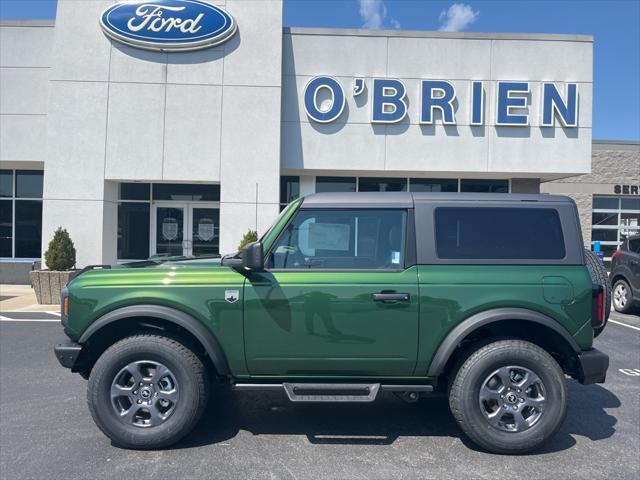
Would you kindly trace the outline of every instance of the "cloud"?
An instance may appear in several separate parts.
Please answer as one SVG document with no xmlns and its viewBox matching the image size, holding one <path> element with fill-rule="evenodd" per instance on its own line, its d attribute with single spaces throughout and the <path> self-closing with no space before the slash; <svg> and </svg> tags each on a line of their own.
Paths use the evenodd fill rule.
<svg viewBox="0 0 640 480">
<path fill-rule="evenodd" d="M 400 29 L 401 27 L 401 25 L 399 21 L 395 19 L 391 18 L 393 19 L 390 19 L 390 23 L 392 27 L 392 28 L 396 29 Z"/>
<path fill-rule="evenodd" d="M 363 27 L 366 28 L 378 29 L 382 27 L 385 18 L 387 14 L 387 10 L 383 0 L 358 0 L 359 6 L 359 12 L 363 22 Z"/>
<path fill-rule="evenodd" d="M 471 6 L 461 3 L 455 3 L 450 6 L 448 10 L 442 10 L 439 18 L 441 22 L 440 31 L 445 31 L 454 32 L 463 30 L 475 21 L 479 14 L 479 11 L 474 11 Z"/>
</svg>

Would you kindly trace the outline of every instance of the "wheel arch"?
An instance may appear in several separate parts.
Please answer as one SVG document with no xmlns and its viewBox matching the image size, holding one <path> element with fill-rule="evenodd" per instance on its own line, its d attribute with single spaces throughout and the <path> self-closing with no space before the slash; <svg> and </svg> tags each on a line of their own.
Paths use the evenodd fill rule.
<svg viewBox="0 0 640 480">
<path fill-rule="evenodd" d="M 230 372 L 227 360 L 221 345 L 216 336 L 205 327 L 199 320 L 184 312 L 168 307 L 150 304 L 143 304 L 118 308 L 103 315 L 93 322 L 81 335 L 77 342 L 83 345 L 97 344 L 96 349 L 89 348 L 89 355 L 97 358 L 86 358 L 90 368 L 101 353 L 111 344 L 113 340 L 117 341 L 130 333 L 138 332 L 145 329 L 153 329 L 168 330 L 172 333 L 182 337 L 189 342 L 194 343 L 209 359 L 217 374 L 221 376 L 228 376 Z"/>
<path fill-rule="evenodd" d="M 623 273 L 617 272 L 611 279 L 611 283 L 612 287 L 613 289 L 613 287 L 617 281 L 622 280 L 628 284 L 629 285 L 630 285 L 629 281 Z"/>
<path fill-rule="evenodd" d="M 429 366 L 427 376 L 435 378 L 445 374 L 462 352 L 465 343 L 481 340 L 485 335 L 479 335 L 487 331 L 491 338 L 497 339 L 506 336 L 529 340 L 547 350 L 557 347 L 566 358 L 560 362 L 564 370 L 572 373 L 574 367 L 573 362 L 581 350 L 575 339 L 556 321 L 542 313 L 531 310 L 519 308 L 500 308 L 483 311 L 472 315 L 452 329 L 440 344 Z M 549 333 L 548 338 L 539 338 Z"/>
</svg>

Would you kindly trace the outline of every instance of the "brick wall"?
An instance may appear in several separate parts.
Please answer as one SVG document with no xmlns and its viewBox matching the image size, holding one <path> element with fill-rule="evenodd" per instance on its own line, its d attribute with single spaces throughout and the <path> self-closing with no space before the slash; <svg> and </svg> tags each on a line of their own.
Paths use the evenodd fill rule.
<svg viewBox="0 0 640 480">
<path fill-rule="evenodd" d="M 614 185 L 640 185 L 640 142 L 594 142 L 592 154 L 592 173 L 549 182 L 541 183 L 541 192 L 568 195 L 574 199 L 578 207 L 585 246 L 590 246 L 591 239 L 592 207 L 592 199 L 594 194 L 601 195 L 614 195 Z"/>
</svg>

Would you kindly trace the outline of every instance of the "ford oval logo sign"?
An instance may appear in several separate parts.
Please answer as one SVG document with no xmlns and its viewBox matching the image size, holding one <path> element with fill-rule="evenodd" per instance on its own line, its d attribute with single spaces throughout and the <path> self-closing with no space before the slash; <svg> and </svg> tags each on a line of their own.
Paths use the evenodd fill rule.
<svg viewBox="0 0 640 480">
<path fill-rule="evenodd" d="M 228 40 L 234 34 L 236 27 L 233 17 L 220 8 L 201 0 L 150 0 L 148 1 L 130 1 L 117 3 L 104 11 L 100 18 L 100 24 L 106 35 L 117 41 L 134 47 L 152 50 L 171 51 L 185 51 L 206 48 Z"/>
</svg>

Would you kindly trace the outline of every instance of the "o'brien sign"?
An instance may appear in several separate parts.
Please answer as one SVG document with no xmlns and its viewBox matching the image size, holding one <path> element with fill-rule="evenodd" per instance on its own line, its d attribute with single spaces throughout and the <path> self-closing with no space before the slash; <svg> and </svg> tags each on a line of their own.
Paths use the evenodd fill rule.
<svg viewBox="0 0 640 480">
<path fill-rule="evenodd" d="M 318 76 L 309 81 L 304 90 L 304 106 L 308 117 L 315 122 L 328 123 L 336 120 L 342 113 L 346 103 L 343 87 L 336 79 L 326 76 Z M 578 127 L 578 88 L 576 83 L 567 83 L 561 90 L 553 83 L 542 83 L 541 90 L 540 126 L 553 127 L 557 118 L 563 127 Z M 372 123 L 399 123 L 407 114 L 406 89 L 401 80 L 380 78 L 371 80 L 371 114 L 370 119 Z M 495 112 L 495 124 L 499 126 L 528 126 L 530 122 L 528 111 L 530 88 L 529 82 L 498 81 L 496 85 Z M 434 112 L 439 111 L 444 125 L 457 125 L 455 104 L 456 98 L 456 90 L 450 82 L 442 80 L 423 80 L 420 87 L 421 97 L 418 107 L 420 124 L 434 124 Z M 486 104 L 485 99 L 485 89 L 482 81 L 470 81 L 470 125 L 484 125 Z M 365 79 L 355 78 L 353 86 L 353 96 L 359 96 L 365 91 Z M 324 89 L 329 95 L 329 102 L 321 102 L 319 96 Z"/>
<path fill-rule="evenodd" d="M 100 24 L 105 34 L 115 40 L 134 47 L 152 50 L 171 51 L 186 51 L 206 48 L 228 40 L 234 34 L 236 27 L 233 17 L 220 8 L 200 0 L 152 0 L 146 1 L 120 2 L 106 9 L 100 17 Z"/>
</svg>

